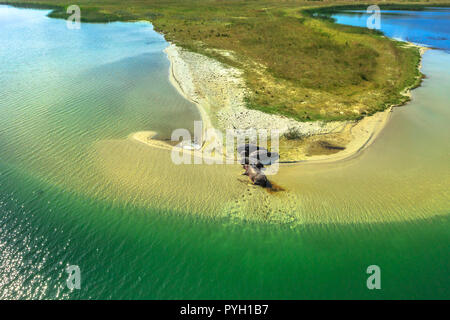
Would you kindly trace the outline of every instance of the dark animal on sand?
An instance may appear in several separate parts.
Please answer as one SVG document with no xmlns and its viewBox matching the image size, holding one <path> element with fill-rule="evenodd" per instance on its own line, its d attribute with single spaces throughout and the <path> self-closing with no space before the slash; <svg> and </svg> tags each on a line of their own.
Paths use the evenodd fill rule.
<svg viewBox="0 0 450 320">
<path fill-rule="evenodd" d="M 252 161 L 253 158 L 264 165 L 270 165 L 272 164 L 279 159 L 279 154 L 275 152 L 270 152 L 265 149 L 261 149 L 253 152 L 249 155 L 250 163 L 254 162 L 256 161 Z"/>
<path fill-rule="evenodd" d="M 240 164 L 245 165 L 253 165 L 257 168 L 260 169 L 264 167 L 264 165 L 257 159 L 256 158 L 242 157 L 240 160 Z"/>
<path fill-rule="evenodd" d="M 262 173 L 260 167 L 250 164 L 244 164 L 243 167 L 245 170 L 245 175 L 249 176 L 249 177 L 253 184 L 261 186 L 266 188 L 270 188 L 271 184 L 264 173 Z"/>
<path fill-rule="evenodd" d="M 237 147 L 237 151 L 239 155 L 240 154 L 241 157 L 249 157 L 250 154 L 256 151 L 262 150 L 266 150 L 267 151 L 265 148 L 257 146 L 258 145 L 248 143 L 246 144 L 242 144 Z"/>
</svg>

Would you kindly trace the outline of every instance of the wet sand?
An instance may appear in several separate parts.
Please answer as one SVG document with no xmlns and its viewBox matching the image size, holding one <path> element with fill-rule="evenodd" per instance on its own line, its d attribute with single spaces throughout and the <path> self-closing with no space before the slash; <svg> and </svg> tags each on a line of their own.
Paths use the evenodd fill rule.
<svg viewBox="0 0 450 320">
<path fill-rule="evenodd" d="M 413 91 L 413 101 L 403 108 L 393 108 L 364 119 L 350 128 L 350 133 L 356 137 L 343 152 L 330 156 L 317 157 L 312 161 L 281 165 L 278 173 L 269 179 L 284 190 L 273 193 L 249 183 L 247 177 L 241 176 L 242 171 L 240 165 L 175 165 L 170 158 L 171 146 L 163 142 L 153 141 L 151 132 L 138 132 L 125 141 L 115 140 L 99 142 L 96 146 L 96 158 L 101 159 L 102 175 L 121 185 L 114 197 L 132 202 L 144 207 L 171 208 L 200 217 L 226 220 L 232 222 L 255 221 L 295 225 L 299 224 L 336 223 L 344 224 L 359 223 L 375 223 L 418 220 L 447 213 L 448 197 L 448 167 L 442 161 L 447 149 L 438 148 L 446 139 L 434 118 L 433 114 L 445 112 L 446 90 L 442 85 L 448 75 L 441 75 L 444 80 L 425 80 L 425 86 Z M 440 65 L 449 63 L 447 55 L 432 51 L 428 56 L 428 67 L 425 73 L 432 79 L 437 73 Z M 423 126 L 430 121 L 436 125 Z"/>
</svg>

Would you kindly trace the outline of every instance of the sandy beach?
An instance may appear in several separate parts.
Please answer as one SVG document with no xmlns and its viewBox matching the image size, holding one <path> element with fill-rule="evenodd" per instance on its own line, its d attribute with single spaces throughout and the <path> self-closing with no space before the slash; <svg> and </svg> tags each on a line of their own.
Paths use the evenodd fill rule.
<svg viewBox="0 0 450 320">
<path fill-rule="evenodd" d="M 384 111 L 366 117 L 359 121 L 307 122 L 300 122 L 283 116 L 268 114 L 260 111 L 247 109 L 245 103 L 246 88 L 240 70 L 225 65 L 213 59 L 197 53 L 193 53 L 171 44 L 164 50 L 170 62 L 169 79 L 173 86 L 187 99 L 196 104 L 201 115 L 203 123 L 203 146 L 205 141 L 212 141 L 218 137 L 207 137 L 205 133 L 208 129 L 215 128 L 224 132 L 227 129 L 256 129 L 279 130 L 281 134 L 293 128 L 304 136 L 311 137 L 311 141 L 334 140 L 338 141 L 344 146 L 342 151 L 329 154 L 309 155 L 300 155 L 294 152 L 290 156 L 280 159 L 280 162 L 326 162 L 343 160 L 353 157 L 366 148 L 373 142 L 389 120 L 393 105 Z M 157 143 L 152 143 L 147 137 L 143 139 L 135 139 L 157 147 L 161 145 Z M 426 48 L 420 47 L 421 55 L 425 52 Z M 403 94 L 410 95 L 408 88 Z"/>
<path fill-rule="evenodd" d="M 213 127 L 220 130 L 233 129 L 278 129 L 282 133 L 291 128 L 297 128 L 301 133 L 310 134 L 323 134 L 342 129 L 343 122 L 300 122 L 281 116 L 268 114 L 260 111 L 247 109 L 244 101 L 247 89 L 241 75 L 241 71 L 237 69 L 223 64 L 213 59 L 197 53 L 190 52 L 171 44 L 165 51 L 171 63 L 169 77 L 171 82 L 185 98 L 197 104 L 205 124 L 205 128 Z"/>
</svg>

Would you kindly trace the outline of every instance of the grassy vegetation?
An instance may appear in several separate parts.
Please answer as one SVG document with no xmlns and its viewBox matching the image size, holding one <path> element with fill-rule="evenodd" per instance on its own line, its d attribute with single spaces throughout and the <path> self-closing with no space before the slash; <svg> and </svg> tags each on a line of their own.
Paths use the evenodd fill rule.
<svg viewBox="0 0 450 320">
<path fill-rule="evenodd" d="M 399 93 L 407 87 L 417 86 L 420 81 L 420 74 L 416 68 L 421 58 L 417 49 L 404 47 L 398 43 L 385 38 L 378 32 L 360 28 L 336 25 L 327 19 L 312 18 L 312 7 L 326 17 L 333 9 L 331 5 L 357 4 L 365 8 L 370 1 L 320 1 L 230 0 L 226 1 L 212 0 L 78 0 L 77 4 L 81 7 L 82 21 L 97 22 L 147 20 L 153 23 L 156 30 L 162 32 L 168 40 L 190 50 L 204 54 L 230 65 L 242 69 L 249 91 L 247 102 L 248 107 L 270 113 L 282 114 L 303 121 L 357 119 L 384 109 L 390 105 L 403 103 L 408 99 Z M 74 3 L 60 0 L 11 0 L 6 2 L 23 6 L 52 8 L 51 17 L 66 18 L 65 8 Z M 390 6 L 407 5 L 410 10 L 432 5 L 428 0 L 417 3 L 399 2 Z M 434 1 L 437 5 L 443 1 Z"/>
<path fill-rule="evenodd" d="M 306 137 L 305 134 L 304 134 L 297 129 L 295 128 L 289 128 L 283 135 L 283 137 L 289 140 L 302 140 Z"/>
</svg>

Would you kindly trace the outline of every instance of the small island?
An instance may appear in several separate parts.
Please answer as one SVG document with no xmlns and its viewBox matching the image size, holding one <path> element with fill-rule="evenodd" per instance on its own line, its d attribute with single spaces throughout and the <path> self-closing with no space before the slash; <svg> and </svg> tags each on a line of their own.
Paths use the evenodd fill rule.
<svg viewBox="0 0 450 320">
<path fill-rule="evenodd" d="M 175 87 L 189 100 L 197 104 L 205 128 L 230 129 L 279 129 L 281 133 L 280 150 L 280 161 L 290 162 L 310 160 L 317 161 L 333 161 L 349 157 L 370 144 L 385 125 L 392 107 L 402 105 L 409 101 L 409 91 L 421 83 L 420 62 L 424 48 L 390 39 L 377 30 L 335 24 L 330 14 L 347 6 L 329 7 L 337 1 L 310 2 L 306 1 L 275 2 L 267 1 L 248 2 L 244 1 L 222 2 L 198 1 L 131 1 L 125 8 L 119 0 L 106 4 L 83 0 L 79 2 L 82 11 L 81 20 L 85 22 L 102 22 L 147 20 L 172 44 L 165 50 L 171 63 L 170 78 Z M 13 0 L 6 3 L 22 7 L 35 7 L 51 9 L 50 17 L 67 18 L 66 5 L 57 0 L 17 1 Z M 421 4 L 382 5 L 381 8 L 424 8 Z M 367 8 L 353 2 L 352 9 Z"/>
</svg>

